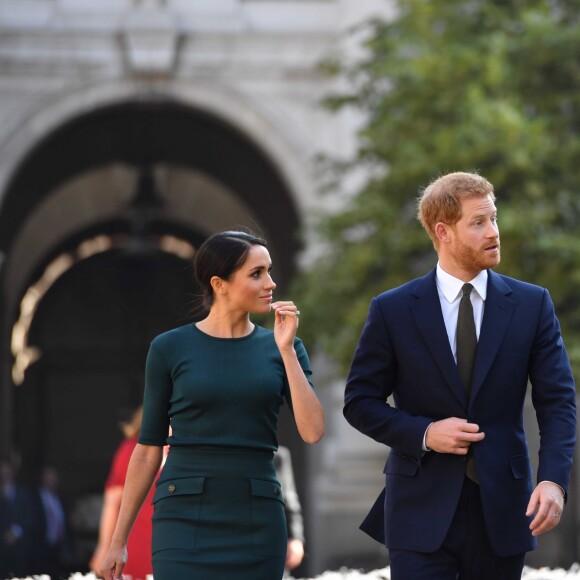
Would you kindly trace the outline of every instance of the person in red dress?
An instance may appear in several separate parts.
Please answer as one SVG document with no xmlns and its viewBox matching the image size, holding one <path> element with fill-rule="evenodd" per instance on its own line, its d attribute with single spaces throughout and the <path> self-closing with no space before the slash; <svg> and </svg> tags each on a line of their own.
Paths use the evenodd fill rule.
<svg viewBox="0 0 580 580">
<path fill-rule="evenodd" d="M 104 499 L 100 522 L 98 543 L 89 565 L 90 569 L 97 574 L 100 569 L 102 562 L 107 552 L 119 512 L 126 474 L 132 453 L 137 443 L 142 417 L 142 407 L 139 407 L 128 422 L 121 424 L 125 438 L 116 450 L 105 486 Z M 151 518 L 153 514 L 152 500 L 154 489 L 153 486 L 148 497 L 142 507 L 132 529 L 128 545 L 129 557 L 124 570 L 124 577 L 128 580 L 146 580 L 147 575 L 152 575 L 151 547 L 152 535 Z"/>
</svg>

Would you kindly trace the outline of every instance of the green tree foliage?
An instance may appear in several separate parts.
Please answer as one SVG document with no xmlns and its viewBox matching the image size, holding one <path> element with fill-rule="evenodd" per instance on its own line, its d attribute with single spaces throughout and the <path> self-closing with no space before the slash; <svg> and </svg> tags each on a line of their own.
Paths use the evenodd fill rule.
<svg viewBox="0 0 580 580">
<path fill-rule="evenodd" d="M 360 133 L 360 148 L 352 163 L 332 163 L 332 176 L 337 184 L 354 168 L 366 167 L 369 177 L 346 208 L 320 219 L 318 230 L 323 255 L 299 278 L 295 291 L 303 313 L 301 334 L 309 344 L 318 344 L 346 371 L 352 357 L 372 296 L 426 272 L 436 264 L 436 257 L 428 237 L 416 219 L 416 200 L 420 189 L 441 174 L 451 171 L 478 171 L 495 185 L 502 243 L 502 262 L 498 271 L 550 288 L 577 378 L 580 365 L 580 0 L 399 0 L 396 19 L 369 23 L 365 57 L 355 64 L 337 64 L 336 71 L 348 78 L 350 91 L 329 98 L 326 105 L 338 111 L 351 106 L 364 114 L 366 121 Z M 330 208 L 337 192 L 330 187 L 325 200 Z"/>
</svg>

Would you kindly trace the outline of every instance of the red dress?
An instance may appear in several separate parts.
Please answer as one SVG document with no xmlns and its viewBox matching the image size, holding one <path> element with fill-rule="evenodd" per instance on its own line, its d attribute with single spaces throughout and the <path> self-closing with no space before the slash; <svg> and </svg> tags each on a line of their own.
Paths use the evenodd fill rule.
<svg viewBox="0 0 580 580">
<path fill-rule="evenodd" d="M 152 524 L 151 520 L 153 513 L 152 499 L 154 491 L 153 485 L 138 515 L 128 539 L 128 560 L 123 571 L 125 578 L 131 577 L 131 580 L 146 580 L 146 576 L 152 573 L 151 549 L 152 539 Z M 137 443 L 137 438 L 123 440 L 115 453 L 109 475 L 105 485 L 105 489 L 118 486 L 124 487 L 126 475 L 130 458 Z"/>
</svg>

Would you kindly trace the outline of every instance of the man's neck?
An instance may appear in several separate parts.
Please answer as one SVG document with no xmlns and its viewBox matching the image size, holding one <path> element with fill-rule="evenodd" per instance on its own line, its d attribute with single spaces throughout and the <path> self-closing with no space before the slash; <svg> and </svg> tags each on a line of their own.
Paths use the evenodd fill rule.
<svg viewBox="0 0 580 580">
<path fill-rule="evenodd" d="M 445 261 L 440 259 L 439 262 L 440 267 L 448 274 L 464 282 L 469 282 L 478 276 L 482 270 L 476 269 L 471 270 L 459 267 L 452 263 L 445 262 Z"/>
</svg>

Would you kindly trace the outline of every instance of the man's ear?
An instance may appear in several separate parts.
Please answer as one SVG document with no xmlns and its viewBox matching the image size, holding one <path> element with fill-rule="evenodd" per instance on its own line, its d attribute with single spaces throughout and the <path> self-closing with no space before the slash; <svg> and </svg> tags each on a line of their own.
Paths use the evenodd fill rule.
<svg viewBox="0 0 580 580">
<path fill-rule="evenodd" d="M 225 294 L 227 290 L 226 285 L 223 279 L 217 276 L 213 276 L 210 280 L 210 283 L 213 289 L 215 295 Z"/>
<path fill-rule="evenodd" d="M 443 243 L 445 244 L 450 242 L 452 238 L 452 234 L 451 227 L 443 222 L 438 222 L 434 228 L 434 232 L 437 239 L 439 243 Z"/>
</svg>

